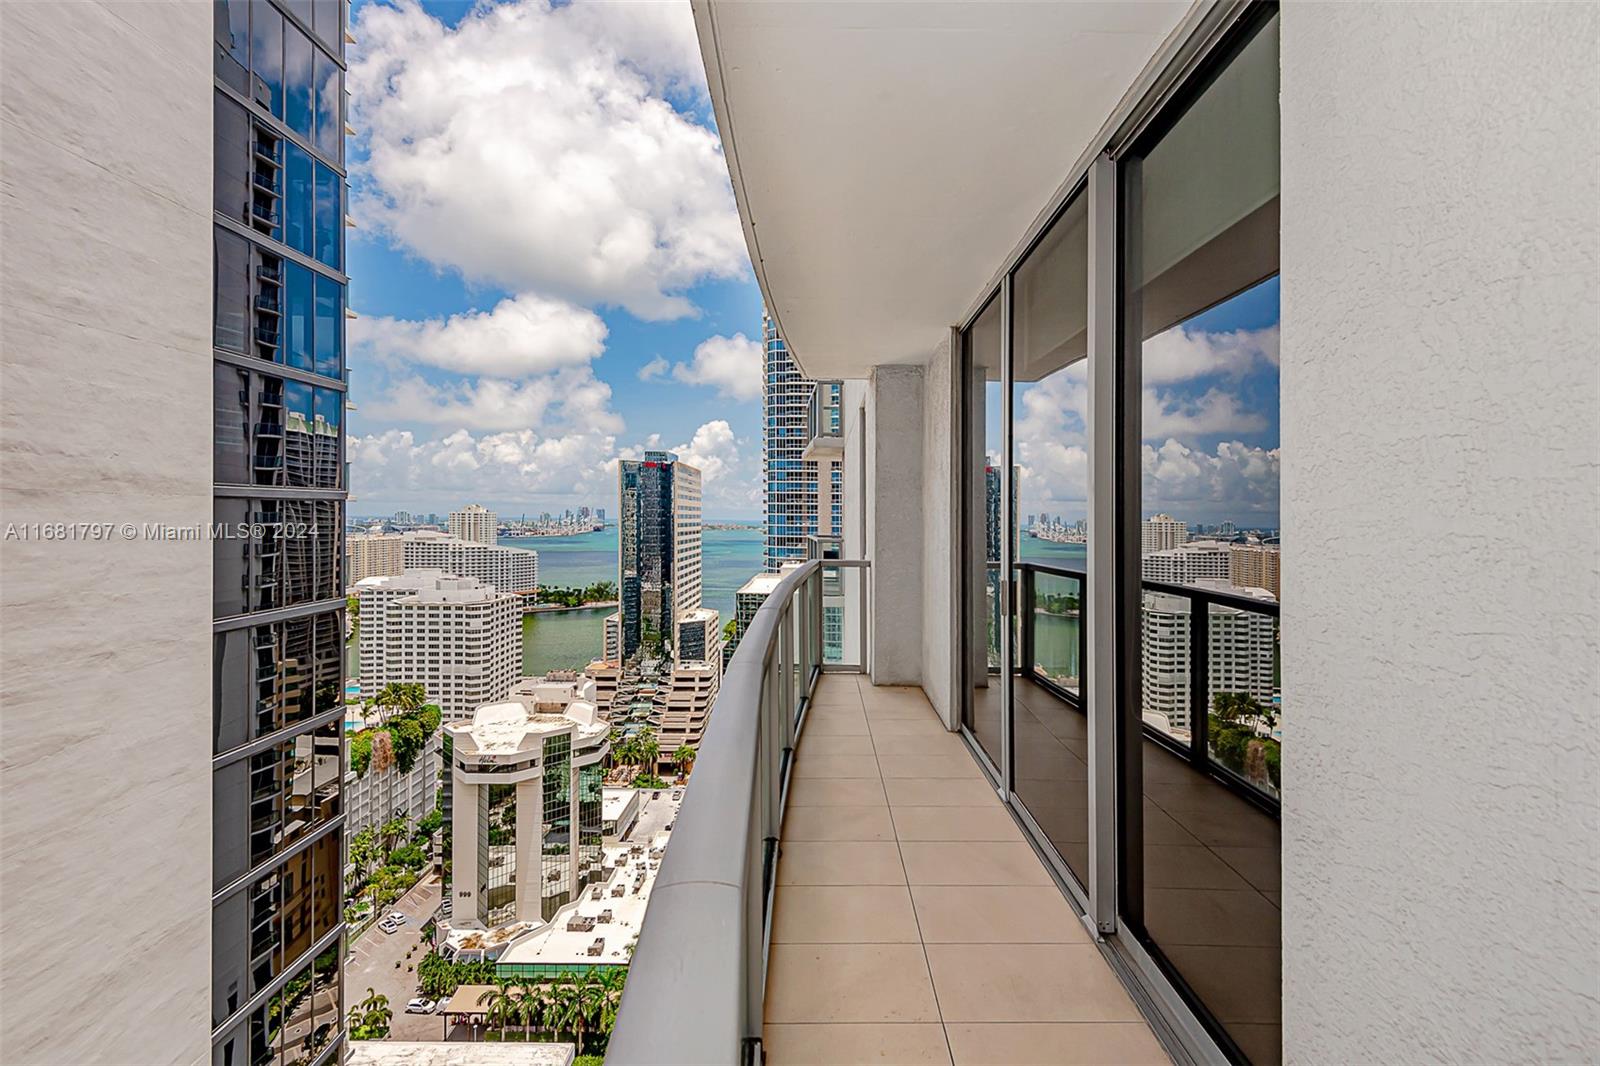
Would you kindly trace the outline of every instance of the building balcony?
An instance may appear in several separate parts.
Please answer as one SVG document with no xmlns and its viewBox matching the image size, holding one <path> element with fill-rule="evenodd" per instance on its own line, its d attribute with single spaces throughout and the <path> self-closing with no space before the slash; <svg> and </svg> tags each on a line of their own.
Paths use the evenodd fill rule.
<svg viewBox="0 0 1600 1066">
<path fill-rule="evenodd" d="M 806 408 L 805 429 L 806 443 L 801 458 L 812 461 L 841 459 L 844 453 L 843 421 L 842 417 L 844 382 L 837 380 L 816 381 Z"/>
</svg>

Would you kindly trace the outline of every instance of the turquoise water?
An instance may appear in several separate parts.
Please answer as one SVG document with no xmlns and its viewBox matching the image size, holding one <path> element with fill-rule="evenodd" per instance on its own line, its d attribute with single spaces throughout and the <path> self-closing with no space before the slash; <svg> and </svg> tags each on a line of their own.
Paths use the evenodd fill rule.
<svg viewBox="0 0 1600 1066">
<path fill-rule="evenodd" d="M 523 618 L 525 672 L 536 675 L 552 669 L 581 669 L 602 652 L 603 622 L 611 608 L 547 613 Z M 542 585 L 581 586 L 604 580 L 616 581 L 617 532 L 614 526 L 593 534 L 559 537 L 502 538 L 503 545 L 535 549 L 539 554 L 539 578 Z M 724 623 L 734 616 L 734 592 L 761 569 L 763 535 L 759 528 L 704 531 L 702 543 L 702 605 L 718 611 Z M 1039 615 L 1035 640 L 1036 658 L 1054 674 L 1076 675 L 1078 619 Z M 1022 537 L 1019 547 L 1022 560 L 1083 570 L 1087 558 L 1082 544 L 1063 544 Z M 1038 586 L 1040 593 L 1074 593 L 1076 583 L 1041 574 Z"/>
<path fill-rule="evenodd" d="M 548 613 L 524 617 L 524 669 L 532 675 L 552 669 L 580 669 L 602 653 L 603 621 L 612 608 Z M 614 525 L 599 533 L 557 537 L 501 538 L 500 544 L 533 549 L 539 553 L 539 580 L 542 585 L 570 587 L 617 580 L 618 533 Z M 734 616 L 735 591 L 762 569 L 763 532 L 758 528 L 704 531 L 702 535 L 702 605 L 718 611 L 724 624 Z"/>
</svg>

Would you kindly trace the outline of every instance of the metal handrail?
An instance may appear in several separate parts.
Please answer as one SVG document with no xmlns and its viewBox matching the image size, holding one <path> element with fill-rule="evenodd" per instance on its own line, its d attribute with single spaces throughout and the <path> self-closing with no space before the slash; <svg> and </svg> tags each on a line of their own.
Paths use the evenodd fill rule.
<svg viewBox="0 0 1600 1066">
<path fill-rule="evenodd" d="M 755 614 L 726 670 L 629 965 L 629 975 L 606 1055 L 608 1064 L 679 1064 L 697 1066 L 758 1062 L 778 841 L 793 755 L 823 660 L 822 617 L 824 567 L 868 568 L 863 560 L 812 560 L 787 573 Z"/>
</svg>

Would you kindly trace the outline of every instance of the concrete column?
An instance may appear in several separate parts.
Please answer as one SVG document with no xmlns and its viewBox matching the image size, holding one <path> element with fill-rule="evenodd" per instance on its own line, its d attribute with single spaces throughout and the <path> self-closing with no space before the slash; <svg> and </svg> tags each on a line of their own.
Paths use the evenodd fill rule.
<svg viewBox="0 0 1600 1066">
<path fill-rule="evenodd" d="M 580 811 L 579 810 L 579 767 L 569 759 L 568 765 L 569 775 L 569 860 L 567 874 L 569 898 L 577 899 L 578 888 Z"/>
<path fill-rule="evenodd" d="M 541 900 L 543 869 L 542 807 L 542 775 L 516 784 L 516 916 L 519 920 L 536 921 L 541 918 Z"/>
<path fill-rule="evenodd" d="M 869 625 L 872 653 L 871 678 L 874 684 L 921 684 L 922 676 L 923 491 L 922 486 L 924 372 L 921 366 L 887 365 L 874 368 L 867 395 L 866 460 L 867 554 L 872 563 Z"/>
<path fill-rule="evenodd" d="M 458 776 L 453 779 L 452 841 L 451 849 L 453 901 L 452 916 L 458 922 L 464 919 L 481 920 L 480 909 L 482 904 L 478 874 L 479 825 L 478 821 L 479 785 L 465 782 Z"/>
</svg>

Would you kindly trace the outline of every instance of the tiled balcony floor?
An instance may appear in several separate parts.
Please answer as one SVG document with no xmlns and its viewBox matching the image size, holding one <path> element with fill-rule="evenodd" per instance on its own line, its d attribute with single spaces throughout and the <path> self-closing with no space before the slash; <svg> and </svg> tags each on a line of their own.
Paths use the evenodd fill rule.
<svg viewBox="0 0 1600 1066">
<path fill-rule="evenodd" d="M 797 757 L 783 832 L 766 999 L 765 1050 L 771 1064 L 932 1063 L 1168 1063 L 1169 1059 L 958 737 L 943 728 L 919 688 L 874 687 L 855 675 L 825 675 L 820 682 Z"/>
</svg>

